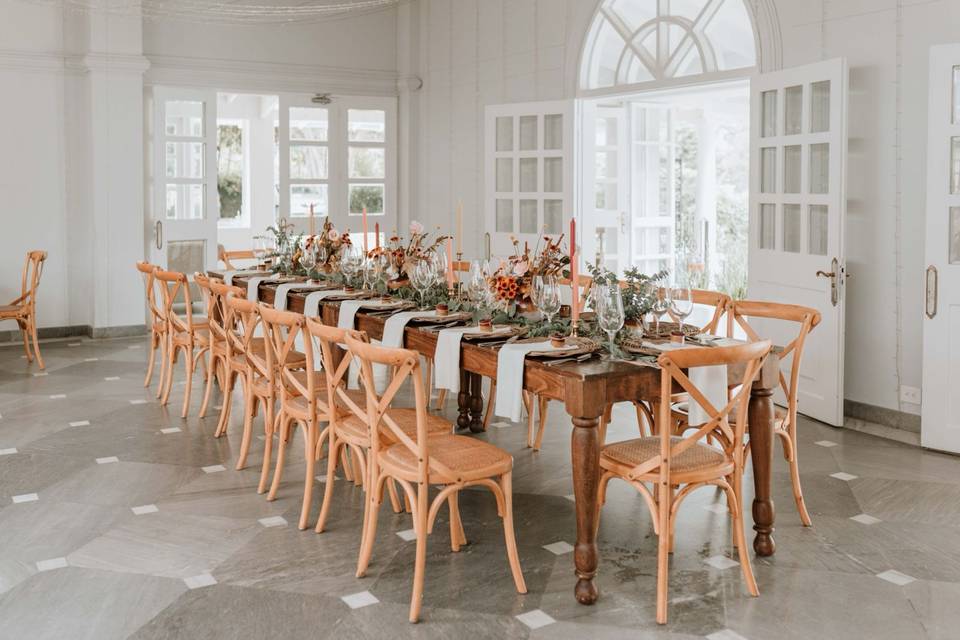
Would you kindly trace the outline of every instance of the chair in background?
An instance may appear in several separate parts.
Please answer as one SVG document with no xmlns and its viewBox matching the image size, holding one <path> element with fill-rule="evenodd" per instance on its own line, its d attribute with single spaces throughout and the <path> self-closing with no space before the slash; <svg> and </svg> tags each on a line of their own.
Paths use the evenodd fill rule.
<svg viewBox="0 0 960 640">
<path fill-rule="evenodd" d="M 167 321 L 167 349 L 169 360 L 161 403 L 167 404 L 172 387 L 173 369 L 179 353 L 183 353 L 186 376 L 184 398 L 181 417 L 187 417 L 191 395 L 194 371 L 210 344 L 209 327 L 205 316 L 194 317 L 189 280 L 186 274 L 158 269 L 154 272 L 156 280 L 160 283 L 163 296 L 164 313 Z M 184 311 L 182 318 L 178 310 Z"/>
<path fill-rule="evenodd" d="M 211 279 L 210 286 L 215 308 L 219 310 L 219 315 L 210 316 L 211 334 L 218 334 L 222 331 L 223 348 L 225 352 L 223 356 L 220 383 L 221 391 L 223 395 L 215 437 L 220 437 L 226 430 L 232 409 L 233 392 L 238 378 L 245 376 L 247 364 L 244 352 L 238 350 L 243 338 L 238 338 L 235 344 L 231 337 L 231 333 L 236 330 L 238 319 L 232 308 L 227 303 L 227 297 L 244 298 L 246 292 L 243 288 L 226 284 L 216 279 Z M 253 338 L 249 348 L 262 350 L 262 338 Z"/>
<path fill-rule="evenodd" d="M 144 283 L 146 300 L 150 315 L 150 330 L 151 342 L 147 373 L 144 382 L 144 387 L 149 387 L 155 366 L 156 356 L 159 349 L 161 365 L 159 376 L 161 382 L 158 388 L 157 397 L 161 395 L 169 358 L 166 351 L 167 343 L 167 323 L 165 315 L 158 303 L 156 292 L 156 281 L 155 276 L 156 266 L 148 262 L 142 261 L 136 263 L 136 267 L 140 273 Z"/>
<path fill-rule="evenodd" d="M 40 250 L 31 250 L 27 254 L 21 280 L 21 295 L 9 302 L 0 306 L 0 321 L 7 320 L 12 320 L 16 321 L 22 334 L 24 348 L 28 362 L 33 362 L 35 357 L 40 368 L 46 368 L 39 350 L 36 311 L 36 298 L 44 263 L 47 257 L 47 252 Z M 32 339 L 32 354 L 30 343 Z"/>
<path fill-rule="evenodd" d="M 598 490 L 598 508 L 604 503 L 607 485 L 612 478 L 619 478 L 636 488 L 644 499 L 654 520 L 654 530 L 658 537 L 657 599 L 656 619 L 659 624 L 667 623 L 669 553 L 673 551 L 676 518 L 680 504 L 695 489 L 709 485 L 720 487 L 726 493 L 729 510 L 733 519 L 734 537 L 744 578 L 751 595 L 759 595 L 743 530 L 742 479 L 747 449 L 743 444 L 750 390 L 771 345 L 768 340 L 731 347 L 710 347 L 683 349 L 661 354 L 658 359 L 661 370 L 660 397 L 669 398 L 676 383 L 704 408 L 711 418 L 690 435 L 674 436 L 669 428 L 661 425 L 658 436 L 633 439 L 604 446 L 600 454 L 601 479 Z M 740 366 L 744 370 L 739 388 L 723 408 L 714 407 L 684 373 L 688 368 L 713 365 Z M 669 402 L 660 402 L 657 421 L 666 426 L 671 419 Z M 708 434 L 720 443 L 719 449 L 699 441 Z M 650 492 L 645 483 L 653 484 L 654 490 Z"/>
<path fill-rule="evenodd" d="M 361 362 L 361 378 L 366 396 L 366 406 L 361 408 L 344 396 L 344 401 L 358 420 L 365 424 L 370 434 L 370 452 L 367 464 L 366 508 L 357 577 L 364 576 L 369 564 L 376 535 L 377 518 L 384 483 L 395 481 L 399 483 L 411 505 L 417 542 L 413 590 L 409 614 L 410 622 L 418 621 L 422 603 L 427 539 L 440 508 L 446 503 L 450 510 L 451 547 L 456 552 L 466 541 L 459 513 L 458 493 L 468 486 L 484 486 L 493 492 L 503 521 L 506 549 L 516 589 L 520 594 L 527 591 L 520 566 L 513 526 L 512 505 L 512 458 L 509 453 L 479 439 L 454 435 L 428 436 L 428 399 L 417 352 L 399 348 L 386 348 L 367 343 L 348 333 L 345 337 L 348 348 Z M 414 435 L 390 415 L 389 406 L 408 378 L 412 378 L 415 398 Z M 385 392 L 378 394 L 374 380 L 373 367 L 376 363 L 392 368 L 393 373 Z M 438 486 L 439 492 L 431 501 L 429 495 L 430 485 Z M 383 440 L 385 433 L 395 440 L 395 444 L 385 445 Z"/>
<path fill-rule="evenodd" d="M 731 303 L 728 318 L 728 335 L 732 335 L 734 324 L 742 328 L 750 340 L 761 340 L 760 334 L 748 323 L 748 318 L 762 318 L 783 322 L 790 322 L 799 325 L 799 332 L 778 354 L 781 364 L 792 355 L 789 377 L 780 372 L 779 381 L 787 403 L 786 411 L 778 407 L 775 410 L 774 431 L 781 441 L 784 457 L 790 465 L 792 488 L 798 513 L 804 526 L 811 526 L 811 520 L 804 501 L 799 474 L 797 430 L 798 395 L 800 378 L 800 367 L 805 341 L 810 332 L 819 324 L 821 317 L 817 310 L 803 306 L 757 301 L 742 300 Z"/>
<path fill-rule="evenodd" d="M 207 374 L 204 394 L 198 416 L 205 418 L 211 395 L 215 378 L 222 393 L 226 394 L 228 362 L 231 354 L 230 346 L 227 341 L 225 321 L 227 316 L 223 303 L 223 296 L 225 291 L 229 291 L 219 278 L 210 278 L 200 273 L 195 273 L 194 278 L 203 295 L 206 305 L 206 315 L 208 322 L 210 343 L 207 355 L 208 357 L 206 368 Z"/>
<path fill-rule="evenodd" d="M 218 245 L 218 260 L 223 264 L 225 269 L 232 270 L 236 270 L 239 268 L 231 262 L 233 260 L 252 260 L 257 258 L 252 250 L 239 250 L 227 251 L 222 245 Z"/>
</svg>

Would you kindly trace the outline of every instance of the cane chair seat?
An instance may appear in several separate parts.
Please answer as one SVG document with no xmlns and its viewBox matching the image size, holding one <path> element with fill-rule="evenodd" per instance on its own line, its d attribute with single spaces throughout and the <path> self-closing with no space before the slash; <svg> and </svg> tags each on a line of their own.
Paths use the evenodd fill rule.
<svg viewBox="0 0 960 640">
<path fill-rule="evenodd" d="M 689 478 L 696 476 L 725 477 L 734 471 L 734 461 L 718 449 L 701 442 L 697 442 L 674 457 L 671 463 L 671 478 L 678 483 L 683 484 L 689 482 Z M 615 443 L 604 447 L 601 452 L 600 464 L 603 469 L 625 476 L 635 467 L 660 455 L 661 443 L 659 437 L 644 437 Z M 650 473 L 638 476 L 636 480 L 647 481 L 656 481 L 660 470 L 655 470 Z M 671 437 L 672 445 L 680 444 L 682 437 Z"/>
<path fill-rule="evenodd" d="M 21 315 L 26 313 L 27 308 L 25 306 L 17 305 L 0 305 L 0 315 L 13 317 Z"/>
<path fill-rule="evenodd" d="M 430 484 L 443 484 L 475 481 L 512 471 L 513 458 L 509 453 L 489 443 L 466 436 L 452 435 L 439 435 L 429 439 L 429 457 L 431 461 Z M 418 474 L 418 456 L 407 447 L 397 444 L 389 447 L 382 452 L 381 463 L 385 473 L 410 481 L 416 481 Z M 450 472 L 440 471 L 441 467 L 445 467 Z"/>
</svg>

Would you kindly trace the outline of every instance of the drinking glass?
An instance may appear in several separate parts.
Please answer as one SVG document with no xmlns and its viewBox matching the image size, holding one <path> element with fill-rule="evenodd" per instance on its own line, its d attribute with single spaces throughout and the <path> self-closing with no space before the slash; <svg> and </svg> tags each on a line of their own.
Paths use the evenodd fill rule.
<svg viewBox="0 0 960 640">
<path fill-rule="evenodd" d="M 341 263 L 341 270 L 346 277 L 348 285 L 357 276 L 362 266 L 362 258 L 361 253 L 358 248 L 349 245 L 344 251 Z"/>
<path fill-rule="evenodd" d="M 257 235 L 254 239 L 253 254 L 258 262 L 258 267 L 262 267 L 268 251 L 266 238 Z"/>
<path fill-rule="evenodd" d="M 678 319 L 681 334 L 683 331 L 684 320 L 693 312 L 694 304 L 691 287 L 680 285 L 674 285 L 669 292 L 669 305 L 670 313 Z"/>
<path fill-rule="evenodd" d="M 558 313 L 561 305 L 559 285 L 556 276 L 545 275 L 541 276 L 539 275 L 534 278 L 533 284 L 534 288 L 534 302 L 547 319 L 547 324 L 552 324 L 554 315 Z"/>
<path fill-rule="evenodd" d="M 625 318 L 621 291 L 618 284 L 612 285 L 602 285 L 594 288 L 594 301 L 598 324 L 607 333 L 610 344 L 614 345 L 616 333 L 623 327 Z"/>
<path fill-rule="evenodd" d="M 307 276 L 312 283 L 313 279 L 313 272 L 317 264 L 316 247 L 312 246 L 308 248 L 304 248 L 299 259 L 300 264 L 306 271 Z"/>
<path fill-rule="evenodd" d="M 425 292 L 432 286 L 435 274 L 433 265 L 430 260 L 419 260 L 410 275 L 412 284 L 417 291 L 420 297 L 420 307 L 425 306 Z"/>
<path fill-rule="evenodd" d="M 668 292 L 664 289 L 652 283 L 651 285 L 653 301 L 651 311 L 654 316 L 657 337 L 659 337 L 660 331 L 660 317 L 669 310 L 669 299 Z"/>
</svg>

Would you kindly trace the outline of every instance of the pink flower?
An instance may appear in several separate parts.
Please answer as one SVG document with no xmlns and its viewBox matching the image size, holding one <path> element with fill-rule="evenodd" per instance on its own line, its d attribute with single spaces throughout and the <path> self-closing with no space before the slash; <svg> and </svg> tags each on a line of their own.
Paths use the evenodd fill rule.
<svg viewBox="0 0 960 640">
<path fill-rule="evenodd" d="M 520 261 L 515 264 L 513 271 L 514 275 L 521 277 L 527 273 L 529 267 L 527 261 Z"/>
<path fill-rule="evenodd" d="M 336 242 L 339 238 L 340 237 L 338 231 L 335 229 L 330 229 L 327 235 L 328 239 L 332 242 Z"/>
<path fill-rule="evenodd" d="M 411 221 L 409 228 L 410 234 L 413 236 L 422 234 L 424 231 L 424 227 L 420 222 L 416 221 Z"/>
</svg>

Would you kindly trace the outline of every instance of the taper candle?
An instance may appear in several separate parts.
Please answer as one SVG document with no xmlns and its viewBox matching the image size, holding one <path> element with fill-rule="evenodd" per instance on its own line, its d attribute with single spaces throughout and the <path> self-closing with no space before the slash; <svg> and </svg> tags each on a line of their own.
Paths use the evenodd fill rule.
<svg viewBox="0 0 960 640">
<path fill-rule="evenodd" d="M 363 241 L 363 248 L 365 255 L 368 251 L 368 231 L 367 212 L 367 208 L 364 206 L 362 210 Z"/>
</svg>

